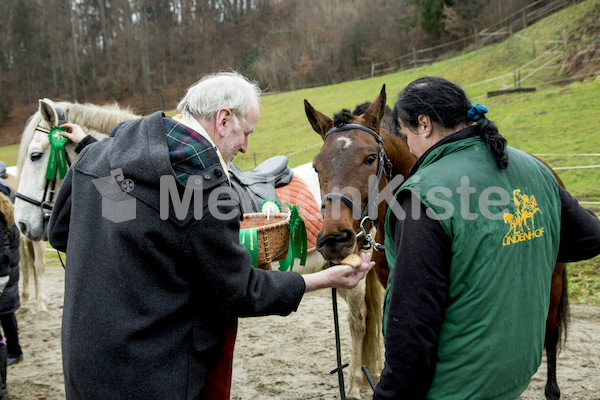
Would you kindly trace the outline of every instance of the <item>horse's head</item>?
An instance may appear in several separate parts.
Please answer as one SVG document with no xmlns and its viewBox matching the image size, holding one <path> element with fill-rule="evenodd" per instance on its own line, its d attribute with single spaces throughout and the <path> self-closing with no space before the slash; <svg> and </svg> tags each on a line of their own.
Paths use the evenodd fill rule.
<svg viewBox="0 0 600 400">
<path fill-rule="evenodd" d="M 40 99 L 39 104 L 39 110 L 28 121 L 23 132 L 17 165 L 19 182 L 15 204 L 15 220 L 22 233 L 30 239 L 35 241 L 44 239 L 45 226 L 49 217 L 55 193 L 60 186 L 60 178 L 49 183 L 45 177 L 48 164 L 50 149 L 50 141 L 47 133 L 51 128 L 66 122 L 65 116 L 69 103 L 55 103 L 48 99 Z M 70 157 L 75 158 L 74 145 L 67 145 L 67 151 Z"/>
<path fill-rule="evenodd" d="M 379 191 L 385 187 L 393 171 L 393 164 L 388 158 L 384 149 L 384 141 L 390 141 L 393 135 L 388 131 L 380 128 L 385 109 L 386 95 L 384 85 L 377 99 L 369 105 L 361 115 L 355 115 L 346 110 L 335 115 L 333 120 L 316 110 L 305 99 L 305 109 L 307 117 L 313 128 L 324 140 L 323 147 L 313 161 L 313 165 L 318 174 L 323 201 L 322 208 L 324 213 L 323 226 L 317 238 L 317 248 L 326 259 L 334 261 L 342 259 L 349 254 L 356 251 L 358 246 L 364 243 L 366 232 L 372 228 L 374 221 L 368 217 L 376 215 L 375 219 L 382 221 L 385 215 L 386 203 L 377 199 Z"/>
<path fill-rule="evenodd" d="M 61 176 L 57 173 L 54 179 L 46 177 L 49 164 L 50 150 L 49 130 L 66 122 L 79 124 L 85 132 L 99 140 L 108 136 L 113 127 L 120 122 L 140 117 L 125 109 L 120 109 L 116 104 L 103 106 L 63 102 L 55 103 L 48 99 L 40 99 L 39 104 L 39 109 L 27 122 L 22 135 L 17 163 L 18 181 L 17 198 L 15 202 L 15 220 L 18 227 L 25 236 L 34 241 L 45 240 L 45 230 L 53 204 L 54 199 L 62 183 Z M 64 146 L 66 153 L 66 160 L 74 161 L 77 156 L 75 150 L 76 144 L 70 141 Z"/>
</svg>

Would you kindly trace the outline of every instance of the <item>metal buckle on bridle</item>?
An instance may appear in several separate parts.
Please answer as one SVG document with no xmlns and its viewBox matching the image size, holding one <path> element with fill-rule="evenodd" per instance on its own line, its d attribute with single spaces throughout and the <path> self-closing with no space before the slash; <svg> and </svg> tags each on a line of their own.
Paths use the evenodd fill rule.
<svg viewBox="0 0 600 400">
<path fill-rule="evenodd" d="M 364 223 L 368 220 L 373 224 L 371 218 L 367 216 L 362 219 L 360 223 L 361 232 L 359 234 L 365 236 L 365 241 L 369 244 L 367 245 L 363 244 L 363 249 L 370 249 L 372 246 L 375 251 L 385 251 L 385 245 L 381 244 L 376 241 L 371 233 L 373 229 L 367 230 Z M 359 237 L 357 234 L 357 238 Z"/>
</svg>

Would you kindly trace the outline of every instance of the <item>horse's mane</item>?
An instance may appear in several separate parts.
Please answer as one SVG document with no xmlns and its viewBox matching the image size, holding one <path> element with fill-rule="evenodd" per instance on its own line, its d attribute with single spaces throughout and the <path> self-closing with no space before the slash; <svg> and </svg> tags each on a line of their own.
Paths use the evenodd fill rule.
<svg viewBox="0 0 600 400">
<path fill-rule="evenodd" d="M 38 126 L 42 119 L 42 118 L 38 110 L 34 115 L 30 117 L 26 123 L 22 136 L 20 144 L 18 156 L 17 161 L 17 170 L 19 175 L 27 155 L 28 147 L 33 137 L 35 132 L 35 128 Z"/>
<path fill-rule="evenodd" d="M 135 114 L 128 108 L 122 108 L 116 104 L 110 104 L 101 106 L 92 104 L 82 104 L 74 103 L 64 110 L 68 121 L 80 125 L 86 133 L 92 135 L 97 139 L 101 139 L 108 136 L 114 127 L 119 123 L 128 120 L 140 118 L 140 116 Z M 57 108 L 60 108 L 60 102 Z"/>
<path fill-rule="evenodd" d="M 346 124 L 353 123 L 356 119 L 356 117 L 362 115 L 367 109 L 371 104 L 371 102 L 364 102 L 364 103 L 357 105 L 351 113 L 349 109 L 342 109 L 339 113 L 335 114 L 333 120 L 334 126 L 339 127 Z M 384 117 L 391 117 L 392 111 L 389 106 L 385 106 Z"/>
<path fill-rule="evenodd" d="M 115 103 L 101 106 L 88 103 L 84 104 L 65 102 L 56 102 L 53 106 L 64 113 L 67 122 L 75 123 L 81 126 L 85 133 L 90 135 L 99 140 L 106 138 L 117 124 L 124 121 L 139 118 L 140 116 L 135 114 L 128 108 L 122 108 Z M 42 122 L 42 116 L 38 110 L 34 115 L 30 117 L 25 126 L 21 140 L 17 162 L 17 170 L 21 171 L 24 162 L 26 158 L 29 145 L 34 136 L 36 127 Z"/>
<path fill-rule="evenodd" d="M 386 105 L 384 109 L 384 114 L 381 122 L 381 126 L 391 132 L 395 132 L 392 126 L 392 116 L 393 112 L 391 108 Z M 352 112 L 353 115 L 358 116 L 362 115 L 367 109 L 371 104 L 371 102 L 364 102 L 364 103 L 357 105 Z"/>
<path fill-rule="evenodd" d="M 357 116 L 358 116 L 364 113 L 371 104 L 371 102 L 364 102 L 364 103 L 357 105 L 351 113 Z"/>
<path fill-rule="evenodd" d="M 364 102 L 364 103 L 357 105 L 353 111 L 352 110 L 352 114 L 358 116 L 364 113 L 371 104 L 371 102 Z M 390 107 L 386 105 L 384 111 L 384 115 L 389 116 L 391 117 L 393 112 L 391 108 Z"/>
<path fill-rule="evenodd" d="M 337 113 L 335 114 L 333 120 L 334 126 L 339 127 L 354 122 L 356 118 L 356 116 L 351 113 L 349 109 L 344 109 Z"/>
</svg>

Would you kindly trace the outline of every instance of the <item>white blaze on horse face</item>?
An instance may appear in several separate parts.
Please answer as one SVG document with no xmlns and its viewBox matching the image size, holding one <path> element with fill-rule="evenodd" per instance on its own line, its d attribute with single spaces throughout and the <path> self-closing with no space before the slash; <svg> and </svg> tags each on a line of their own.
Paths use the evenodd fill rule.
<svg viewBox="0 0 600 400">
<path fill-rule="evenodd" d="M 17 192 L 21 194 L 36 200 L 41 201 L 44 194 L 45 182 L 45 175 L 48 162 L 50 144 L 46 133 L 37 131 L 29 144 L 23 166 L 20 172 L 20 179 Z M 44 232 L 44 217 L 40 207 L 18 198 L 15 201 L 15 220 L 19 228 L 26 236 L 32 240 L 41 240 Z"/>
<path fill-rule="evenodd" d="M 344 144 L 342 146 L 343 149 L 345 149 L 349 147 L 353 144 L 353 142 L 351 138 L 346 136 L 341 136 L 337 138 L 338 142 L 344 142 Z"/>
</svg>

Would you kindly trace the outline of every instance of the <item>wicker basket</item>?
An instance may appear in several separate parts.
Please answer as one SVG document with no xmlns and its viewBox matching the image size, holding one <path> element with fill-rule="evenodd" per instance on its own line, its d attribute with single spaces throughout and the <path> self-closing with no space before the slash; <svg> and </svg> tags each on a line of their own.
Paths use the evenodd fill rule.
<svg viewBox="0 0 600 400">
<path fill-rule="evenodd" d="M 285 213 L 270 213 L 267 221 L 267 213 L 246 213 L 241 223 L 241 229 L 256 228 L 257 232 L 257 251 L 258 267 L 262 269 L 270 270 L 270 262 L 281 260 L 286 257 L 289 243 L 289 237 L 290 233 L 288 228 L 289 214 Z"/>
</svg>

